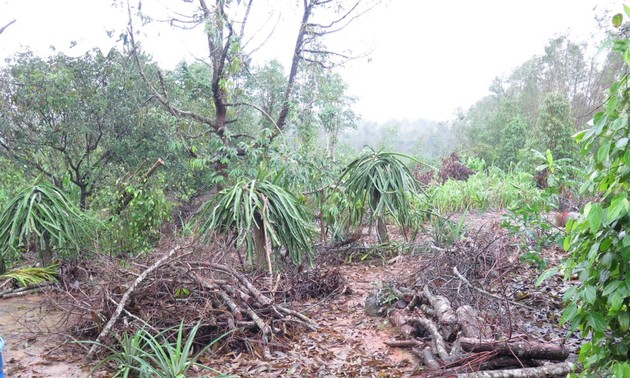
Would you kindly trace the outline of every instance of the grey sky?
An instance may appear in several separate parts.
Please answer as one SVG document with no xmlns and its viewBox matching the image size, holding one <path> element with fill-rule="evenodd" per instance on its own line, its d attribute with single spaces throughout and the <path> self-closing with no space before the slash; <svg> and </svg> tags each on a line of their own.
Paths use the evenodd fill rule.
<svg viewBox="0 0 630 378">
<path fill-rule="evenodd" d="M 506 73 L 535 54 L 542 54 L 546 42 L 555 35 L 568 32 L 576 38 L 585 39 L 597 28 L 593 16 L 602 13 L 603 8 L 621 11 L 621 0 L 533 0 L 523 1 L 501 0 L 389 0 L 362 19 L 335 42 L 350 45 L 358 50 L 373 46 L 374 52 L 368 57 L 352 62 L 341 72 L 349 83 L 351 94 L 360 98 L 355 110 L 365 119 L 383 122 L 390 119 L 416 119 L 449 120 L 457 107 L 466 108 L 485 95 L 493 78 Z M 41 54 L 50 53 L 50 46 L 70 54 L 80 54 L 95 45 L 106 51 L 115 43 L 106 36 L 105 30 L 124 30 L 126 10 L 113 7 L 112 0 L 0 0 L 0 26 L 17 19 L 0 37 L 0 59 L 26 46 Z M 141 38 L 143 45 L 158 60 L 170 68 L 182 59 L 205 55 L 202 31 L 175 34 L 166 28 L 147 28 Z M 275 57 L 286 62 L 291 53 L 298 9 L 291 0 L 259 0 L 254 4 L 264 4 L 266 14 L 259 22 L 280 19 L 279 32 L 259 54 L 262 58 Z M 142 7 L 180 6 L 182 0 L 145 0 Z M 273 13 L 282 2 L 286 8 L 279 17 Z M 77 45 L 70 50 L 70 41 L 77 41 Z"/>
</svg>

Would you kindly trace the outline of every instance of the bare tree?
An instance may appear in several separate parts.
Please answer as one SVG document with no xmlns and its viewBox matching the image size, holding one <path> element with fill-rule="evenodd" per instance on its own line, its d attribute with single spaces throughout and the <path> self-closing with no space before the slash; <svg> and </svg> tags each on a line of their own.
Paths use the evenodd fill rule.
<svg viewBox="0 0 630 378">
<path fill-rule="evenodd" d="M 325 38 L 343 30 L 355 19 L 376 6 L 378 0 L 303 0 L 301 7 L 301 18 L 296 35 L 290 67 L 279 109 L 275 116 L 266 112 L 258 106 L 244 101 L 226 85 L 252 58 L 242 48 L 252 39 L 246 40 L 246 28 L 253 9 L 253 0 L 245 1 L 213 0 L 212 5 L 209 0 L 198 0 L 199 12 L 191 15 L 178 14 L 167 20 L 171 25 L 188 28 L 204 24 L 209 57 L 205 61 L 211 72 L 211 83 L 213 116 L 209 117 L 188 109 L 180 108 L 168 95 L 162 74 L 158 72 L 157 77 L 149 77 L 137 58 L 138 67 L 144 80 L 148 85 L 156 98 L 172 115 L 185 118 L 203 124 L 225 144 L 235 146 L 238 138 L 227 133 L 229 125 L 237 119 L 230 119 L 230 108 L 251 107 L 255 109 L 273 125 L 273 130 L 267 134 L 266 141 L 274 140 L 287 126 L 292 108 L 291 104 L 302 63 L 315 64 L 328 68 L 354 58 L 350 53 L 334 51 L 326 47 Z M 132 22 L 132 10 L 129 6 L 129 34 L 133 53 L 137 56 L 136 32 Z M 262 144 L 262 138 L 249 136 L 248 142 L 251 147 Z M 238 155 L 245 155 L 248 149 L 241 144 L 236 150 Z"/>
</svg>

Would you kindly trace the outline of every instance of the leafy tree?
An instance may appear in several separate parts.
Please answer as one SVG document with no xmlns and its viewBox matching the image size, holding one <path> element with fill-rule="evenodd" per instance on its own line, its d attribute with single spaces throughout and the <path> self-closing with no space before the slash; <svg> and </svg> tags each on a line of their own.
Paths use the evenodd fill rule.
<svg viewBox="0 0 630 378">
<path fill-rule="evenodd" d="M 550 150 L 556 159 L 571 158 L 577 155 L 577 147 L 572 136 L 575 132 L 575 127 L 571 118 L 570 104 L 560 94 L 551 94 L 546 97 L 541 108 L 535 127 L 532 129 L 528 143 L 529 147 L 541 151 Z"/>
<path fill-rule="evenodd" d="M 145 70 L 141 61 L 137 59 L 137 65 L 143 78 L 155 97 L 170 114 L 198 125 L 214 137 L 210 139 L 213 145 L 208 156 L 203 159 L 203 165 L 211 166 L 225 177 L 228 164 L 248 154 L 258 154 L 260 148 L 268 145 L 286 130 L 295 117 L 297 94 L 305 67 L 315 65 L 327 69 L 350 58 L 349 55 L 326 48 L 326 39 L 341 30 L 372 6 L 369 0 L 348 2 L 341 0 L 308 0 L 301 3 L 299 26 L 297 30 L 288 74 L 284 80 L 275 80 L 274 73 L 278 71 L 274 64 L 268 67 L 274 81 L 268 93 L 273 93 L 273 110 L 249 101 L 257 94 L 250 92 L 253 88 L 246 86 L 245 73 L 249 71 L 252 52 L 257 49 L 247 45 L 252 37 L 248 28 L 256 11 L 251 2 L 216 0 L 197 0 L 187 16 L 179 14 L 172 18 L 172 25 L 189 27 L 189 23 L 198 24 L 203 23 L 209 54 L 206 76 L 203 80 L 211 106 L 204 111 L 180 101 L 167 91 L 168 84 L 161 73 L 153 75 Z M 241 111 L 245 108 L 254 108 L 265 121 L 252 123 L 273 126 L 253 133 L 241 133 L 233 131 L 238 124 L 245 124 L 240 118 L 251 113 Z M 136 36 L 131 17 L 129 39 L 133 52 L 137 50 Z M 140 14 L 141 18 L 147 19 L 146 15 Z"/>
<path fill-rule="evenodd" d="M 579 330 L 585 335 L 590 334 L 592 338 L 581 347 L 579 359 L 585 366 L 581 376 L 610 376 L 623 377 L 630 376 L 630 340 L 627 336 L 630 329 L 630 203 L 630 148 L 628 142 L 630 138 L 630 105 L 629 78 L 627 72 L 620 80 L 611 86 L 605 110 L 595 115 L 592 127 L 579 133 L 576 138 L 581 144 L 583 154 L 591 154 L 589 169 L 589 179 L 581 189 L 585 193 L 593 193 L 595 199 L 585 206 L 579 219 L 567 225 L 568 234 L 563 245 L 570 255 L 564 265 L 565 275 L 568 280 L 576 273 L 580 282 L 566 293 L 568 305 L 562 316 L 562 322 L 570 324 L 573 330 Z M 626 65 L 630 67 L 630 40 L 624 38 L 614 42 L 614 48 L 623 58 Z M 618 14 L 612 19 L 616 26 L 621 26 L 622 15 Z M 625 7 L 626 14 L 630 17 L 630 7 Z"/>
<path fill-rule="evenodd" d="M 39 58 L 28 52 L 19 54 L 11 64 L 0 72 L 3 81 L 9 84 L 1 88 L 0 105 L 3 115 L 0 121 L 0 151 L 14 162 L 24 165 L 44 174 L 60 187 L 64 186 L 65 177 L 78 188 L 81 207 L 86 209 L 89 199 L 114 162 L 130 168 L 148 158 L 157 159 L 166 139 L 163 134 L 169 129 L 158 126 L 155 108 L 147 102 L 150 98 L 138 79 L 130 60 L 113 49 L 107 56 L 95 50 L 77 58 L 59 54 L 47 59 Z"/>
<path fill-rule="evenodd" d="M 43 264 L 47 266 L 51 264 L 54 252 L 72 249 L 79 251 L 79 242 L 82 236 L 86 231 L 85 225 L 86 219 L 79 209 L 75 207 L 57 187 L 47 183 L 37 183 L 21 190 L 9 201 L 0 214 L 0 274 L 4 273 L 8 264 L 9 268 L 19 256 L 19 252 L 33 248 L 38 251 Z"/>
</svg>

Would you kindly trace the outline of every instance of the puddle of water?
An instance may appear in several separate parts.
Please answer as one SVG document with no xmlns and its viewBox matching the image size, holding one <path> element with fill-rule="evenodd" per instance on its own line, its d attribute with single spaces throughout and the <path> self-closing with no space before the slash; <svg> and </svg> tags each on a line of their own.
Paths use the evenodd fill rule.
<svg viewBox="0 0 630 378">
<path fill-rule="evenodd" d="M 83 356 L 65 354 L 59 348 L 65 339 L 59 325 L 61 320 L 60 313 L 46 311 L 41 307 L 42 297 L 37 295 L 24 296 L 0 300 L 0 334 L 6 343 L 3 353 L 4 368 L 5 376 L 18 378 L 37 377 L 66 377 L 70 378 L 87 376 L 90 368 L 84 367 Z"/>
</svg>

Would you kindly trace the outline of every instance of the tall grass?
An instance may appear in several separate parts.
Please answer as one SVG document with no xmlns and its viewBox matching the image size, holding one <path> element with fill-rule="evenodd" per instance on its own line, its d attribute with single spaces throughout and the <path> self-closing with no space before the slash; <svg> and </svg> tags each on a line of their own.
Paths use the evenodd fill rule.
<svg viewBox="0 0 630 378">
<path fill-rule="evenodd" d="M 441 214 L 446 214 L 476 209 L 483 210 L 507 208 L 519 200 L 536 201 L 540 199 L 539 191 L 536 187 L 533 176 L 528 173 L 517 171 L 510 171 L 506 172 L 491 166 L 486 172 L 479 172 L 465 181 L 448 180 L 444 184 L 430 187 L 428 191 L 428 198 L 435 211 Z"/>
</svg>

